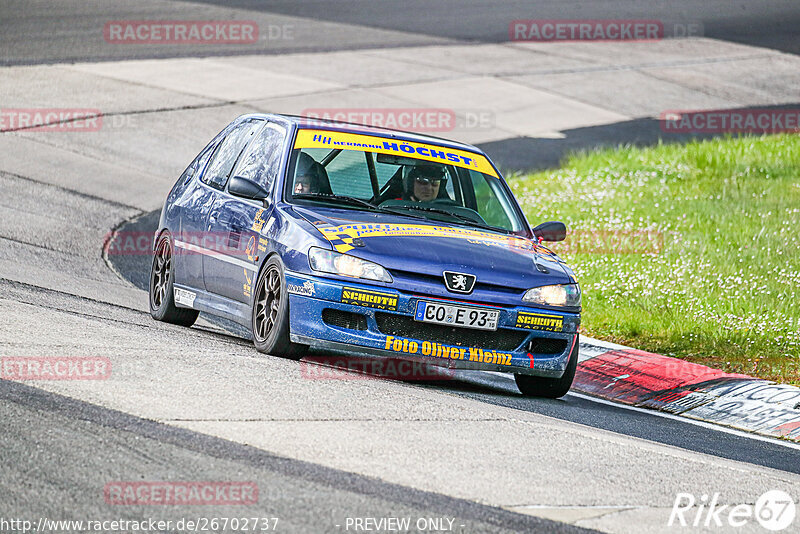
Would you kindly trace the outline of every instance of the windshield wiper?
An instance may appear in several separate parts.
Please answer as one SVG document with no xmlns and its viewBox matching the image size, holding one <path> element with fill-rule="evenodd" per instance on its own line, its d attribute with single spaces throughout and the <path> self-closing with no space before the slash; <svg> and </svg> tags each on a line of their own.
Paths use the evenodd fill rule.
<svg viewBox="0 0 800 534">
<path fill-rule="evenodd" d="M 322 193 L 304 193 L 300 194 L 293 194 L 292 199 L 319 199 L 360 206 L 372 209 L 380 209 L 379 207 L 359 198 L 341 195 Z"/>
<path fill-rule="evenodd" d="M 445 215 L 472 226 L 508 234 L 509 233 L 506 229 L 485 224 L 476 221 L 466 216 L 441 209 L 432 207 L 415 205 L 408 205 L 387 207 L 377 206 L 365 200 L 350 196 L 322 193 L 306 193 L 302 194 L 293 194 L 292 199 L 320 200 L 337 202 L 362 207 L 370 210 L 402 216 L 431 220 L 426 217 L 405 212 L 398 210 L 416 210 Z"/>
<path fill-rule="evenodd" d="M 292 199 L 299 199 L 320 200 L 338 202 L 366 208 L 370 210 L 402 216 L 416 218 L 425 218 L 425 217 L 398 211 L 388 208 L 374 205 L 369 202 L 359 198 L 341 195 L 322 193 L 306 193 L 302 194 L 293 194 Z"/>
<path fill-rule="evenodd" d="M 423 211 L 445 215 L 466 223 L 470 226 L 501 232 L 506 234 L 510 233 L 506 229 L 478 222 L 467 216 L 442 209 L 425 206 L 415 205 L 404 205 L 402 206 L 396 206 L 397 209 L 406 209 Z"/>
</svg>

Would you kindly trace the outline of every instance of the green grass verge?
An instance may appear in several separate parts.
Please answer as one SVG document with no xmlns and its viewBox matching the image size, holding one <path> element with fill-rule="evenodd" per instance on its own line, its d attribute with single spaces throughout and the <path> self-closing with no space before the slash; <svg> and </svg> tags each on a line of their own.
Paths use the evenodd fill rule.
<svg viewBox="0 0 800 534">
<path fill-rule="evenodd" d="M 566 242 L 551 245 L 575 270 L 583 289 L 583 331 L 590 336 L 761 378 L 800 385 L 800 186 L 800 135 L 742 137 L 640 148 L 625 147 L 571 155 L 561 169 L 511 177 L 512 188 L 533 225 L 546 220 L 564 220 L 573 236 Z"/>
</svg>

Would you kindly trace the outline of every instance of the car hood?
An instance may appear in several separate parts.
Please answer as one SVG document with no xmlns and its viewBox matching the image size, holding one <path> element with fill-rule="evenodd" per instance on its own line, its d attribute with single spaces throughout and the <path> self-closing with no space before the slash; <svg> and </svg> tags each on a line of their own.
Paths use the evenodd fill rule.
<svg viewBox="0 0 800 534">
<path fill-rule="evenodd" d="M 336 250 L 378 263 L 390 270 L 440 277 L 445 270 L 476 275 L 478 282 L 518 289 L 574 282 L 555 255 L 547 249 L 526 238 L 482 230 L 477 228 L 415 218 L 396 216 L 366 211 L 318 207 L 293 206 L 295 211 L 317 228 Z"/>
</svg>

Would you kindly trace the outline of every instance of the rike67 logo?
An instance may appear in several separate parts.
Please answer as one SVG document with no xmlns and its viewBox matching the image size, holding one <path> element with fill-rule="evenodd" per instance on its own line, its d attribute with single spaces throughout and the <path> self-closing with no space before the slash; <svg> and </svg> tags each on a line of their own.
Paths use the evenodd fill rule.
<svg viewBox="0 0 800 534">
<path fill-rule="evenodd" d="M 727 532 L 731 528 L 741 528 L 755 521 L 769 531 L 783 531 L 793 524 L 796 514 L 796 506 L 792 497 L 782 490 L 770 490 L 759 497 L 754 505 L 750 504 L 724 505 L 720 504 L 720 493 L 715 493 L 711 496 L 703 494 L 699 499 L 688 493 L 677 493 L 668 522 L 668 526 L 701 528 L 705 530 L 719 528 Z"/>
</svg>

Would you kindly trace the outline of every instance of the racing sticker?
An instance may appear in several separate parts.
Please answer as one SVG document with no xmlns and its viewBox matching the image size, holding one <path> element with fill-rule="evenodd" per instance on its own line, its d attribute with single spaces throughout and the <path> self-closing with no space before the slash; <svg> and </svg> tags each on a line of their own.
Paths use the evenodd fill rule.
<svg viewBox="0 0 800 534">
<path fill-rule="evenodd" d="M 287 284 L 287 293 L 294 294 L 306 296 L 314 296 L 315 292 L 315 286 L 313 282 L 309 281 L 304 281 L 302 285 L 296 284 Z"/>
<path fill-rule="evenodd" d="M 518 312 L 516 320 L 516 328 L 522 328 L 558 332 L 563 331 L 563 317 L 555 315 L 551 315 L 525 312 Z"/>
<path fill-rule="evenodd" d="M 298 132 L 295 143 L 295 148 L 335 148 L 368 152 L 374 152 L 412 157 L 417 159 L 447 164 L 469 169 L 493 176 L 498 177 L 496 172 L 486 157 L 472 152 L 446 147 L 397 139 L 389 139 L 382 137 L 332 131 L 304 129 Z"/>
<path fill-rule="evenodd" d="M 264 212 L 264 209 L 259 209 L 256 213 L 251 229 L 256 232 L 261 232 L 263 227 L 265 223 L 263 216 Z"/>
<path fill-rule="evenodd" d="M 193 307 L 193 304 L 196 297 L 195 293 L 190 291 L 175 287 L 174 290 L 174 299 L 175 303 L 184 306 Z"/>
<path fill-rule="evenodd" d="M 319 223 L 316 227 L 338 252 L 345 253 L 354 248 L 353 241 L 360 238 L 385 237 L 445 237 L 465 239 L 472 243 L 500 246 L 523 252 L 550 252 L 542 247 L 526 239 L 517 236 L 496 234 L 465 228 L 428 225 L 394 224 L 371 223 L 365 224 L 354 224 L 335 226 L 325 223 Z"/>
<path fill-rule="evenodd" d="M 512 354 L 472 347 L 457 347 L 429 341 L 417 341 L 412 339 L 390 336 L 386 336 L 384 349 L 400 353 L 466 361 L 502 365 L 511 365 Z"/>
<path fill-rule="evenodd" d="M 242 287 L 243 289 L 243 293 L 244 297 L 250 297 L 252 292 L 252 276 L 249 274 L 247 269 L 243 269 L 245 280 Z"/>
<path fill-rule="evenodd" d="M 398 304 L 398 295 L 390 293 L 388 293 L 344 287 L 343 289 L 340 301 L 347 304 L 369 307 L 384 310 L 396 311 Z"/>
<path fill-rule="evenodd" d="M 253 262 L 258 262 L 258 257 L 256 254 L 256 243 L 255 236 L 251 236 L 249 239 L 245 249 L 246 254 L 248 259 Z"/>
<path fill-rule="evenodd" d="M 248 259 L 253 262 L 258 262 L 258 257 L 256 254 L 256 245 L 255 236 L 251 236 L 248 241 L 245 250 Z M 249 273 L 246 267 L 243 271 L 245 280 L 242 287 L 244 297 L 250 297 L 252 292 L 252 277 Z"/>
<path fill-rule="evenodd" d="M 266 235 L 269 231 L 275 222 L 275 217 L 270 217 L 265 223 L 264 216 L 264 209 L 259 209 L 256 213 L 251 229 L 252 230 L 261 234 L 262 235 Z"/>
</svg>

